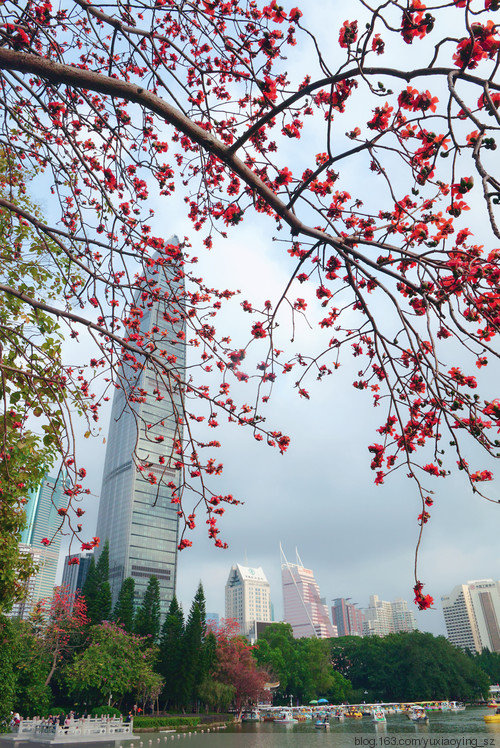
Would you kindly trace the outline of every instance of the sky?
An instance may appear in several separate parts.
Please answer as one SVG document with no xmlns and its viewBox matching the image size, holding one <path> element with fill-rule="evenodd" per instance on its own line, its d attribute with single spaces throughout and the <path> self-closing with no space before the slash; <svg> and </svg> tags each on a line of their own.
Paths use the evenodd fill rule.
<svg viewBox="0 0 500 748">
<path fill-rule="evenodd" d="M 359 392 L 352 387 L 358 368 L 356 360 L 345 358 L 339 372 L 319 383 L 310 382 L 311 400 L 300 399 L 295 388 L 279 382 L 267 407 L 267 422 L 292 437 L 291 445 L 285 455 L 258 443 L 240 427 L 224 424 L 210 437 L 221 440 L 220 458 L 224 463 L 224 475 L 217 480 L 217 493 L 231 493 L 245 502 L 239 507 L 229 507 L 220 524 L 221 536 L 230 545 L 226 551 L 217 549 L 207 540 L 203 515 L 192 538 L 194 546 L 179 553 L 177 595 L 187 613 L 199 581 L 203 583 L 208 611 L 224 615 L 224 587 L 233 563 L 262 567 L 269 581 L 276 620 L 282 617 L 280 542 L 289 561 L 294 561 L 296 548 L 305 566 L 313 570 L 327 604 L 335 597 L 348 597 L 365 608 L 371 593 L 386 601 L 401 597 L 412 603 L 414 555 L 418 534 L 417 516 L 422 508 L 415 488 L 402 472 L 389 477 L 383 486 L 374 486 L 367 445 L 379 440 L 376 431 L 382 417 L 373 409 L 369 394 Z M 445 633 L 440 597 L 469 580 L 487 578 L 500 579 L 498 540 L 500 528 L 500 507 L 471 494 L 468 484 L 456 473 L 445 480 L 434 477 L 435 501 L 420 549 L 417 575 L 436 602 L 432 610 L 416 614 L 419 629 L 437 634 Z M 165 234 L 188 235 L 193 242 L 192 254 L 200 253 L 200 273 L 211 286 L 242 289 L 221 316 L 221 329 L 228 330 L 234 340 L 247 341 L 252 317 L 239 312 L 242 299 L 251 298 L 257 308 L 268 298 L 277 298 L 287 281 L 290 267 L 272 236 L 276 233 L 272 221 L 260 216 L 229 232 L 227 241 L 218 241 L 209 256 L 200 249 L 202 236 L 195 235 L 185 217 L 182 203 L 173 198 L 167 206 L 155 205 Z M 105 450 L 104 443 L 110 411 L 101 413 L 100 434 L 89 440 L 79 439 L 82 461 L 88 471 L 88 485 L 93 495 L 88 499 L 85 532 L 89 537 L 100 532 L 95 526 Z M 291 352 L 316 343 L 305 320 L 300 320 L 292 343 L 290 322 L 285 319 L 276 337 Z M 289 68 L 298 78 L 310 50 L 300 47 L 290 53 Z M 325 19 L 318 13 L 318 3 L 312 3 L 311 20 L 323 42 L 328 42 Z M 283 158 L 292 164 L 305 159 L 304 151 L 291 145 Z M 355 171 L 346 176 L 353 188 L 372 177 Z M 253 348 L 256 361 L 266 354 L 256 344 Z M 339 29 L 346 10 L 330 22 Z M 474 229 L 479 236 L 484 230 L 480 217 Z M 495 384 L 493 371 L 487 385 Z"/>
</svg>

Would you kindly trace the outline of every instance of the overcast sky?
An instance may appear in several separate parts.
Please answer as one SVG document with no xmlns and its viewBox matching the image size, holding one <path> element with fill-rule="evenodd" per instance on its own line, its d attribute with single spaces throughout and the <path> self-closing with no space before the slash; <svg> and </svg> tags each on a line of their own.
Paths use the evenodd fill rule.
<svg viewBox="0 0 500 748">
<path fill-rule="evenodd" d="M 414 486 L 402 473 L 388 478 L 384 486 L 374 486 L 367 445 L 380 440 L 375 430 L 383 418 L 372 406 L 370 395 L 352 388 L 359 364 L 346 356 L 338 373 L 322 382 L 310 385 L 311 401 L 300 399 L 292 384 L 279 383 L 267 408 L 268 423 L 293 437 L 286 456 L 254 441 L 245 428 L 223 426 L 210 436 L 223 442 L 220 456 L 226 468 L 218 481 L 217 492 L 231 493 L 245 502 L 241 507 L 229 507 L 220 525 L 222 537 L 229 545 L 229 550 L 216 550 L 207 539 L 202 516 L 191 547 L 179 554 L 177 594 L 187 613 L 199 580 L 204 584 L 208 610 L 224 615 L 224 588 L 232 563 L 262 567 L 271 585 L 271 595 L 278 621 L 282 614 L 279 543 L 290 561 L 294 561 L 296 547 L 306 568 L 311 568 L 328 603 L 335 597 L 349 597 L 365 608 L 372 593 L 387 601 L 400 596 L 412 602 L 414 552 L 418 534 L 417 516 L 422 509 Z M 419 577 L 436 601 L 434 610 L 417 614 L 419 628 L 436 633 L 445 633 L 440 597 L 468 580 L 484 578 L 499 579 L 498 537 L 500 529 L 500 507 L 473 496 L 460 474 L 445 480 L 434 478 L 435 502 L 420 551 Z M 162 218 L 162 234 L 188 234 L 193 243 L 193 254 L 200 254 L 200 271 L 209 285 L 243 291 L 222 317 L 237 347 L 246 343 L 253 317 L 239 313 L 241 300 L 250 298 L 258 308 L 266 298 L 276 298 L 287 281 L 290 267 L 281 247 L 273 241 L 274 223 L 256 214 L 230 233 L 228 241 L 219 241 L 207 258 L 200 247 L 203 236 L 195 235 L 184 216 L 183 204 L 174 200 L 155 207 Z M 91 467 L 88 484 L 97 498 L 100 491 L 108 413 L 101 414 L 101 433 L 97 439 L 82 441 L 83 464 Z M 290 326 L 282 325 L 280 346 L 293 352 L 314 342 L 305 322 L 296 331 L 296 343 L 290 343 Z M 309 19 L 327 44 L 326 29 L 337 29 L 345 19 L 345 10 L 326 23 L 324 7 Z M 307 72 L 307 45 L 290 51 L 289 69 L 301 80 Z M 292 169 L 301 167 L 307 149 L 292 143 L 283 158 Z M 86 534 L 93 535 L 98 499 L 89 499 Z M 353 170 L 346 176 L 353 190 L 373 176 Z M 466 219 L 480 239 L 483 221 L 471 213 Z M 265 356 L 265 343 L 255 354 L 256 361 Z M 316 152 L 323 146 L 311 142 Z M 307 6 L 317 11 L 318 2 Z"/>
</svg>

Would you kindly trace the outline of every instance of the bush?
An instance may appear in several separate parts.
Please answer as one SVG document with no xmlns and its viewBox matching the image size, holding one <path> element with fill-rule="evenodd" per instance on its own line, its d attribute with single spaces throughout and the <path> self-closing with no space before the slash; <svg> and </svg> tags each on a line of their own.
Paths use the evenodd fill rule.
<svg viewBox="0 0 500 748">
<path fill-rule="evenodd" d="M 91 717 L 106 716 L 121 716 L 120 710 L 114 707 L 108 706 L 99 706 L 101 707 L 96 707 L 91 710 L 90 715 Z"/>
<path fill-rule="evenodd" d="M 180 716 L 174 717 L 159 717 L 135 716 L 133 722 L 134 728 L 149 728 L 172 727 L 186 726 L 195 727 L 199 724 L 201 718 L 197 717 Z"/>
</svg>

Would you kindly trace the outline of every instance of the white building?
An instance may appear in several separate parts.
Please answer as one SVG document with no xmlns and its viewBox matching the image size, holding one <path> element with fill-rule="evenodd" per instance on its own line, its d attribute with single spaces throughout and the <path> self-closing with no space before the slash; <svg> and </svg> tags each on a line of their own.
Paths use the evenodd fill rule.
<svg viewBox="0 0 500 748">
<path fill-rule="evenodd" d="M 232 566 L 225 588 L 225 619 L 233 619 L 238 622 L 241 634 L 253 639 L 253 633 L 256 629 L 256 622 L 272 622 L 270 595 L 270 586 L 261 567 L 248 567 L 237 564 Z"/>
<path fill-rule="evenodd" d="M 453 644 L 467 650 L 479 652 L 486 648 L 493 652 L 500 652 L 500 582 L 495 582 L 491 579 L 469 581 L 465 584 L 456 586 L 450 594 L 441 598 L 448 640 Z"/>
<path fill-rule="evenodd" d="M 392 633 L 405 632 L 413 631 L 417 629 L 416 620 L 413 612 L 409 610 L 407 601 L 399 597 L 392 602 L 380 600 L 377 595 L 371 595 L 369 599 L 369 607 L 364 611 L 365 619 L 363 625 L 363 635 L 368 636 L 372 635 L 379 636 L 385 636 Z"/>
<path fill-rule="evenodd" d="M 292 564 L 287 561 L 281 548 L 282 566 L 282 580 L 284 611 L 284 622 L 291 624 L 294 638 L 309 637 L 328 638 L 337 636 L 337 628 L 331 624 L 325 599 L 321 598 L 320 591 L 312 570 L 304 568 L 297 552 L 297 564 Z"/>
</svg>

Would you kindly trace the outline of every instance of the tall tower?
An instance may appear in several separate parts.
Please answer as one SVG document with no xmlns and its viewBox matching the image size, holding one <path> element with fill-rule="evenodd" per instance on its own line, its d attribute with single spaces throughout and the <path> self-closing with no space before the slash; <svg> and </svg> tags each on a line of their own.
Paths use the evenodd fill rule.
<svg viewBox="0 0 500 748">
<path fill-rule="evenodd" d="M 225 618 L 237 620 L 240 628 L 240 633 L 254 639 L 257 622 L 271 622 L 270 585 L 261 567 L 256 568 L 248 567 L 237 564 L 232 566 L 225 588 Z"/>
<path fill-rule="evenodd" d="M 30 493 L 26 507 L 26 526 L 21 535 L 20 542 L 20 553 L 30 554 L 33 560 L 38 566 L 38 572 L 27 581 L 27 594 L 24 600 L 14 604 L 10 616 L 15 617 L 27 618 L 31 612 L 35 603 L 42 599 L 52 597 L 54 588 L 61 541 L 60 533 L 54 534 L 61 523 L 61 517 L 58 513 L 59 509 L 66 506 L 67 501 L 64 495 L 63 486 L 64 479 L 61 475 L 58 479 L 51 477 L 44 478 L 37 490 Z M 51 544 L 45 547 L 41 542 L 45 538 L 51 539 Z"/>
<path fill-rule="evenodd" d="M 486 648 L 493 652 L 500 652 L 500 582 L 495 582 L 491 579 L 470 581 L 465 584 L 456 586 L 450 594 L 441 598 L 448 639 L 453 644 L 471 652 L 480 652 Z"/>
<path fill-rule="evenodd" d="M 167 483 L 179 485 L 180 472 L 170 461 L 174 439 L 182 438 L 182 393 L 174 377 L 159 377 L 149 365 L 139 370 L 124 359 L 118 372 L 121 386 L 114 394 L 106 453 L 96 534 L 101 537 L 101 548 L 105 541 L 109 540 L 109 578 L 114 606 L 124 579 L 131 576 L 135 581 L 136 607 L 140 604 L 151 576 L 159 580 L 162 618 L 166 614 L 175 590 L 178 531 L 177 505 L 171 503 L 172 492 Z M 186 349 L 182 307 L 183 279 L 177 274 L 178 265 L 165 264 L 161 273 L 154 267 L 146 278 L 146 284 L 154 280 L 155 294 L 153 301 L 136 299 L 135 317 L 140 320 L 140 334 L 146 337 L 162 351 L 162 359 L 169 363 L 171 372 L 184 374 Z M 144 470 L 137 470 L 142 460 L 150 465 Z M 179 244 L 177 237 L 171 237 L 169 244 Z M 131 392 L 135 397 L 130 401 Z"/>
<path fill-rule="evenodd" d="M 336 629 L 332 625 L 329 618 L 327 606 L 320 596 L 320 592 L 312 570 L 304 568 L 297 551 L 297 564 L 288 563 L 280 544 L 283 595 L 284 607 L 284 620 L 292 626 L 294 638 L 308 637 L 329 638 L 337 635 Z"/>
</svg>

